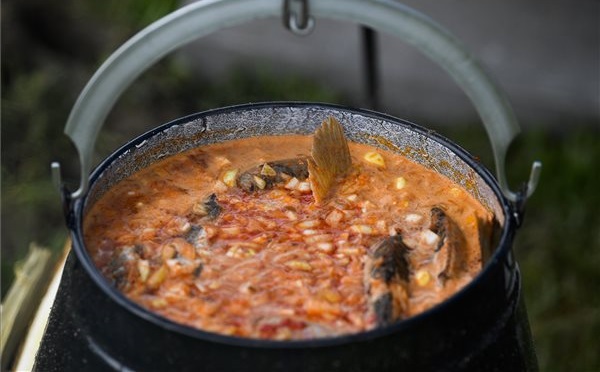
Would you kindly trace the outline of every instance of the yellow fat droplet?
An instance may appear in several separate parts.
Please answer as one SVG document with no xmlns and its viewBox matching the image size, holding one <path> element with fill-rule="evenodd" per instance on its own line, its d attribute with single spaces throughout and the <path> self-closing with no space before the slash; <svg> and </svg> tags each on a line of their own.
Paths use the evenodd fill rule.
<svg viewBox="0 0 600 372">
<path fill-rule="evenodd" d="M 285 265 L 293 269 L 304 271 L 311 271 L 312 267 L 309 263 L 304 261 L 292 260 L 293 261 L 286 262 Z"/>
<path fill-rule="evenodd" d="M 395 179 L 397 180 L 396 181 L 395 186 L 397 190 L 403 189 L 406 185 L 406 179 L 403 177 L 399 177 Z"/>
<path fill-rule="evenodd" d="M 385 161 L 383 157 L 380 153 L 372 151 L 373 152 L 368 152 L 364 155 L 364 159 L 368 162 L 375 165 L 379 167 L 385 167 Z"/>
<path fill-rule="evenodd" d="M 462 193 L 461 189 L 457 187 L 452 187 L 449 191 L 452 196 L 455 197 L 459 197 Z"/>
<path fill-rule="evenodd" d="M 415 275 L 415 277 L 416 281 L 419 286 L 426 286 L 430 281 L 431 280 L 431 276 L 429 272 L 425 270 L 419 270 Z"/>
</svg>

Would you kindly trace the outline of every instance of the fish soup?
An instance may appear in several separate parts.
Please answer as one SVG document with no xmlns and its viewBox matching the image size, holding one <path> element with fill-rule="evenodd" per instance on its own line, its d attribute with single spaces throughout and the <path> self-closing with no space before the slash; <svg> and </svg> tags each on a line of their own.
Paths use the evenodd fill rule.
<svg viewBox="0 0 600 372">
<path fill-rule="evenodd" d="M 84 238 L 94 262 L 106 278 L 132 301 L 172 321 L 210 332 L 241 337 L 281 340 L 309 339 L 361 332 L 390 324 L 422 312 L 445 300 L 469 282 L 482 268 L 482 246 L 489 244 L 493 215 L 462 188 L 443 176 L 394 153 L 358 143 L 348 143 L 351 166 L 324 200 L 315 200 L 309 169 L 314 136 L 282 135 L 240 139 L 199 147 L 159 161 L 116 184 L 92 206 L 84 221 Z"/>
</svg>

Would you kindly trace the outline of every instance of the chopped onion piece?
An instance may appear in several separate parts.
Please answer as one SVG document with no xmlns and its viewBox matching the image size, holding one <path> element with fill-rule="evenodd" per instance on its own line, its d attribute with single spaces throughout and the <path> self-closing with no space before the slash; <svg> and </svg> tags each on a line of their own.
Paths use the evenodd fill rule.
<svg viewBox="0 0 600 372">
<path fill-rule="evenodd" d="M 333 211 L 328 214 L 325 220 L 325 221 L 328 225 L 333 227 L 337 226 L 344 216 L 343 213 L 338 210 L 334 209 Z"/>
<path fill-rule="evenodd" d="M 334 247 L 333 243 L 329 242 L 320 242 L 316 244 L 317 249 L 318 249 L 323 252 L 327 253 L 331 253 L 333 252 L 335 247 Z"/>
<path fill-rule="evenodd" d="M 227 166 L 231 164 L 231 161 L 226 157 L 216 155 L 213 159 L 216 165 L 220 168 Z"/>
<path fill-rule="evenodd" d="M 367 225 L 352 225 L 351 228 L 351 230 L 355 232 L 360 234 L 369 235 L 374 234 L 374 231 L 372 227 Z"/>
<path fill-rule="evenodd" d="M 312 228 L 316 227 L 320 225 L 320 221 L 316 219 L 312 219 L 314 220 L 306 220 L 299 222 L 296 226 L 300 229 L 305 229 Z"/>
<path fill-rule="evenodd" d="M 304 261 L 293 260 L 285 263 L 285 265 L 293 269 L 304 271 L 312 271 L 312 267 L 309 263 Z"/>
<path fill-rule="evenodd" d="M 188 220 L 185 220 L 181 221 L 181 224 L 179 228 L 181 233 L 185 233 L 189 231 L 191 229 L 191 225 Z"/>
<path fill-rule="evenodd" d="M 137 264 L 137 266 L 141 281 L 144 282 L 146 281 L 148 277 L 150 272 L 150 268 L 149 261 L 147 260 L 139 260 Z"/>
<path fill-rule="evenodd" d="M 284 213 L 287 218 L 291 221 L 296 221 L 298 218 L 297 214 L 294 212 L 290 210 L 286 210 Z"/>
<path fill-rule="evenodd" d="M 266 163 L 265 163 L 262 168 L 260 174 L 266 176 L 275 177 L 277 174 L 275 170 L 270 166 Z"/>
<path fill-rule="evenodd" d="M 240 234 L 241 232 L 241 228 L 238 226 L 234 226 L 230 227 L 225 227 L 221 228 L 221 233 L 227 236 L 236 236 Z"/>
<path fill-rule="evenodd" d="M 410 213 L 412 214 L 407 214 L 405 217 L 405 221 L 412 224 L 413 223 L 415 224 L 420 222 L 423 220 L 423 216 L 422 216 L 418 214 Z"/>
<path fill-rule="evenodd" d="M 328 234 L 318 234 L 314 235 L 310 235 L 303 239 L 308 244 L 312 244 L 322 242 L 329 242 L 333 240 L 333 239 L 332 235 Z"/>
<path fill-rule="evenodd" d="M 363 252 L 357 247 L 348 247 L 350 248 L 346 248 L 338 249 L 338 252 L 346 256 L 355 256 L 360 254 Z"/>
<path fill-rule="evenodd" d="M 253 178 L 258 188 L 262 190 L 266 187 L 266 181 L 261 178 L 257 176 L 254 176 Z"/>
<path fill-rule="evenodd" d="M 300 182 L 297 178 L 293 177 L 288 181 L 284 187 L 289 190 L 293 190 L 296 189 L 296 188 Z"/>
<path fill-rule="evenodd" d="M 421 232 L 421 241 L 425 244 L 429 246 L 435 246 L 438 242 L 440 238 L 439 237 L 439 236 L 432 231 L 428 229 Z"/>
<path fill-rule="evenodd" d="M 297 190 L 303 193 L 307 193 L 312 191 L 311 188 L 311 187 L 309 182 L 300 182 L 297 186 Z"/>
<path fill-rule="evenodd" d="M 233 169 L 225 172 L 222 178 L 223 183 L 227 186 L 230 187 L 235 187 L 236 185 L 236 179 L 238 171 L 238 169 Z"/>
<path fill-rule="evenodd" d="M 330 289 L 323 289 L 319 294 L 323 299 L 330 303 L 339 303 L 341 300 L 341 295 L 337 291 Z"/>
<path fill-rule="evenodd" d="M 153 273 L 152 274 L 148 279 L 146 283 L 149 288 L 153 289 L 157 289 L 162 283 L 166 278 L 168 273 L 168 267 L 165 265 L 163 265 Z"/>
</svg>

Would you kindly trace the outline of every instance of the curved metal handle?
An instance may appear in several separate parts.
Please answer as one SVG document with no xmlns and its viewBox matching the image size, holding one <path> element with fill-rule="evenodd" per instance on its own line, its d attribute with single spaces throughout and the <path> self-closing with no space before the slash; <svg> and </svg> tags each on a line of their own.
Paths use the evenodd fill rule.
<svg viewBox="0 0 600 372">
<path fill-rule="evenodd" d="M 205 0 L 192 3 L 158 20 L 134 36 L 111 55 L 94 74 L 80 95 L 71 112 L 64 132 L 71 138 L 79 153 L 81 165 L 80 187 L 69 196 L 73 199 L 81 198 L 87 191 L 93 151 L 97 135 L 115 101 L 131 82 L 162 57 L 183 45 L 217 30 L 261 18 L 282 16 L 284 9 L 281 3 L 271 0 Z M 446 70 L 472 101 L 482 120 L 490 139 L 494 156 L 498 181 L 506 197 L 515 202 L 531 195 L 537 183 L 541 166 L 539 162 L 534 162 L 527 189 L 522 193 L 514 193 L 509 189 L 505 172 L 505 158 L 508 147 L 520 130 L 510 105 L 502 93 L 457 40 L 439 25 L 424 15 L 406 6 L 390 0 L 319 0 L 311 3 L 310 10 L 312 16 L 336 19 L 360 23 L 376 30 L 394 35 L 416 47 Z M 55 178 L 60 179 L 60 165 L 54 162 L 52 166 Z"/>
</svg>

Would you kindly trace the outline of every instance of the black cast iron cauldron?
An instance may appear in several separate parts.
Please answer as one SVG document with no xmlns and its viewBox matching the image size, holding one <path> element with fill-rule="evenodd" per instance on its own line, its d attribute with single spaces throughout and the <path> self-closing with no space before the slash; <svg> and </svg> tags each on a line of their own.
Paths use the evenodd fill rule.
<svg viewBox="0 0 600 372">
<path fill-rule="evenodd" d="M 408 122 L 374 112 L 313 103 L 266 103 L 229 107 L 192 115 L 161 126 L 128 143 L 100 164 L 88 179 L 91 148 L 100 125 L 117 96 L 137 73 L 160 56 L 161 45 L 166 48 L 185 34 L 196 34 L 199 30 L 181 26 L 195 24 L 207 14 L 206 23 L 199 29 L 210 28 L 213 22 L 249 19 L 247 4 L 255 5 L 261 14 L 274 12 L 271 1 L 251 0 L 239 9 L 239 3 L 227 1 L 195 3 L 158 22 L 135 37 L 109 59 L 84 90 L 72 112 L 66 131 L 79 149 L 82 167 L 81 187 L 72 194 L 62 187 L 68 228 L 71 232 L 74 254 L 69 257 L 60 289 L 66 294 L 57 300 L 36 361 L 37 370 L 100 370 L 104 369 L 242 371 L 382 371 L 409 368 L 416 370 L 533 370 L 537 368 L 522 298 L 519 271 L 511 250 L 514 235 L 520 221 L 522 202 L 534 190 L 535 176 L 521 194 L 514 194 L 498 184 L 491 175 L 466 152 L 445 138 Z M 468 285 L 445 302 L 423 313 L 390 326 L 354 335 L 305 341 L 266 341 L 218 335 L 179 325 L 146 310 L 128 300 L 105 280 L 93 264 L 83 241 L 82 222 L 91 205 L 115 183 L 160 159 L 198 146 L 257 135 L 308 134 L 327 116 L 334 116 L 343 123 L 348 139 L 400 153 L 448 177 L 462 186 L 495 214 L 499 226 L 497 242 L 489 252 L 483 252 L 484 266 L 480 274 Z M 511 141 L 510 111 L 499 93 L 474 63 L 465 70 L 464 56 L 457 54 L 461 61 L 440 61 L 459 81 L 478 109 L 490 133 Z M 388 26 L 386 15 L 392 12 L 404 20 L 431 27 L 431 21 L 395 3 L 340 0 L 324 0 L 311 8 L 316 14 L 331 15 L 343 9 L 348 18 L 356 20 L 368 13 L 365 24 L 376 25 L 375 19 Z M 448 55 L 461 50 L 438 29 L 427 37 L 410 28 L 399 33 L 420 38 L 435 51 L 441 48 Z M 496 139 L 494 148 L 497 165 L 502 165 L 506 143 Z M 428 40 L 438 33 L 443 36 L 431 44 Z M 59 165 L 54 164 L 55 177 L 60 175 Z M 460 79 L 463 73 L 471 73 L 469 78 Z M 499 173 L 501 184 L 505 185 L 503 173 Z M 189 16 L 196 22 L 186 23 Z M 152 41 L 152 48 L 144 49 Z"/>
</svg>

